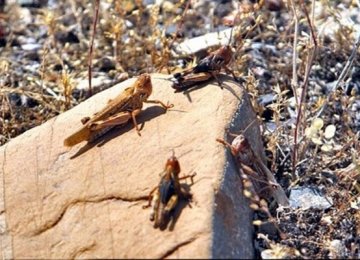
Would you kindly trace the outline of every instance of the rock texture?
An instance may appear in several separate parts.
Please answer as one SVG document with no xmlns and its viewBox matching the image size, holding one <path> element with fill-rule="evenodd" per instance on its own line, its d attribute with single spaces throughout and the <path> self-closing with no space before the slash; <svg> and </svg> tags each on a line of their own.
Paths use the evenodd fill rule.
<svg viewBox="0 0 360 260">
<path fill-rule="evenodd" d="M 153 91 L 151 98 L 173 103 L 175 107 L 166 113 L 159 107 L 148 103 L 138 118 L 138 123 L 144 123 L 140 138 L 131 123 L 114 129 L 93 144 L 81 143 L 71 148 L 63 147 L 63 139 L 81 126 L 80 118 L 91 115 L 102 108 L 108 100 L 135 80 L 131 79 L 94 96 L 71 110 L 23 134 L 0 148 L 0 215 L 1 255 L 5 258 L 99 258 L 207 258 L 211 257 L 236 258 L 253 258 L 251 213 L 241 192 L 241 184 L 230 155 L 215 139 L 224 137 L 225 128 L 230 125 L 231 131 L 238 131 L 249 125 L 256 118 L 248 99 L 241 87 L 226 76 L 221 77 L 224 82 L 224 90 L 214 83 L 203 84 L 197 89 L 186 94 L 174 92 L 163 75 L 156 74 L 152 77 Z M 176 211 L 177 219 L 164 230 L 154 229 L 149 217 L 151 209 L 142 209 L 149 191 L 157 185 L 166 160 L 171 154 L 173 148 L 182 168 L 181 174 L 197 173 L 194 184 L 190 188 L 194 198 L 191 204 L 181 203 Z M 262 153 L 262 145 L 258 126 L 255 122 L 247 132 L 247 138 L 255 145 L 258 152 Z"/>
</svg>

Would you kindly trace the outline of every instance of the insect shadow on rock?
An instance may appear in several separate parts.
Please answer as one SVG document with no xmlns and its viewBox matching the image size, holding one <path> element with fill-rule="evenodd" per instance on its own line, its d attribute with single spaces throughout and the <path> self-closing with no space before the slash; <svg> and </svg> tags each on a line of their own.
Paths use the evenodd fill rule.
<svg viewBox="0 0 360 260">
<path fill-rule="evenodd" d="M 223 89 L 227 90 L 233 95 L 240 101 L 241 101 L 241 99 L 232 86 L 228 85 L 229 84 L 224 83 L 224 81 L 231 80 L 231 77 L 227 75 L 222 74 L 218 77 L 221 78 L 219 79 L 223 81 L 222 86 Z M 184 90 L 183 89 L 183 94 L 187 97 L 190 103 L 192 103 L 191 92 L 192 92 L 207 86 L 206 82 L 201 82 L 203 83 L 194 86 L 188 89 Z"/>
<path fill-rule="evenodd" d="M 236 135 L 229 133 L 231 135 L 236 137 L 230 143 L 220 138 L 215 139 L 225 147 L 229 149 L 236 162 L 237 167 L 243 180 L 249 180 L 249 182 L 253 188 L 253 193 L 262 198 L 268 200 L 272 197 L 276 201 L 278 205 L 287 207 L 289 205 L 289 201 L 282 187 L 277 182 L 273 174 L 268 168 L 254 149 L 249 141 L 244 134 L 256 120 L 255 118 L 241 134 Z"/>
<path fill-rule="evenodd" d="M 149 194 L 148 204 L 142 207 L 145 209 L 152 206 L 152 211 L 150 215 L 150 220 L 154 222 L 154 228 L 160 228 L 161 231 L 166 229 L 171 217 L 171 224 L 169 228 L 172 231 L 182 210 L 192 199 L 192 195 L 189 190 L 190 185 L 181 184 L 179 180 L 184 180 L 190 178 L 192 186 L 193 182 L 193 179 L 196 173 L 179 177 L 180 171 L 180 165 L 178 160 L 175 156 L 173 151 L 173 154 L 167 161 L 165 165 L 165 169 L 160 181 L 160 182 Z M 183 203 L 185 199 L 187 203 Z"/>
</svg>

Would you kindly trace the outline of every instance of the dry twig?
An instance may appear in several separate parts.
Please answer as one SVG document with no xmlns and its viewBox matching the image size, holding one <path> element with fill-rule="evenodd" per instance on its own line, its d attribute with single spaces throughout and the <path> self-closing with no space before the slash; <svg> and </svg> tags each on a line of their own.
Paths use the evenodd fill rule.
<svg viewBox="0 0 360 260">
<path fill-rule="evenodd" d="M 334 87 L 332 88 L 331 93 L 328 94 L 326 99 L 322 105 L 319 109 L 319 110 L 315 117 L 316 118 L 320 116 L 322 114 L 330 100 L 333 92 L 335 92 L 348 74 L 352 66 L 357 54 L 357 52 L 360 46 L 360 32 L 354 45 L 352 52 L 347 61 Z"/>
<path fill-rule="evenodd" d="M 298 27 L 299 29 L 298 22 L 298 17 L 295 5 L 293 0 L 290 0 L 291 4 L 292 11 L 294 15 L 294 19 L 295 23 L 294 28 L 295 26 L 294 33 L 293 47 L 292 74 L 292 78 L 291 83 L 292 91 L 293 91 L 296 103 L 297 107 L 299 102 L 297 95 L 298 78 L 297 75 L 297 67 L 298 53 L 297 49 L 298 37 Z"/>
<path fill-rule="evenodd" d="M 95 0 L 95 16 L 93 22 L 93 30 L 92 37 L 89 50 L 88 69 L 89 90 L 89 95 L 92 96 L 92 62 L 93 48 L 95 35 L 96 31 L 96 27 L 97 23 L 99 10 L 100 0 Z"/>
<path fill-rule="evenodd" d="M 294 137 L 293 158 L 292 163 L 293 167 L 292 172 L 292 179 L 295 180 L 296 178 L 296 166 L 298 158 L 298 135 L 300 127 L 300 123 L 305 120 L 301 120 L 303 109 L 305 106 L 305 99 L 308 89 L 308 85 L 309 77 L 317 49 L 317 42 L 315 32 L 313 28 L 313 23 L 312 25 L 313 17 L 311 20 L 307 11 L 304 4 L 304 1 L 302 0 L 301 3 L 304 12 L 308 21 L 311 32 L 311 40 L 312 44 L 310 53 L 308 54 L 306 68 L 305 72 L 304 81 L 302 85 L 302 89 L 298 111 L 296 121 L 294 133 Z M 314 0 L 312 2 L 314 6 Z"/>
</svg>

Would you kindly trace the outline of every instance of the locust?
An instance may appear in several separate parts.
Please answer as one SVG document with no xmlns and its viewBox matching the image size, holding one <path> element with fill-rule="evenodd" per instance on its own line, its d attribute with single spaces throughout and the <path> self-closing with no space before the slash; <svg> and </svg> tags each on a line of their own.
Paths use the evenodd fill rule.
<svg viewBox="0 0 360 260">
<path fill-rule="evenodd" d="M 226 73 L 231 73 L 235 80 L 238 81 L 234 73 L 228 66 L 232 58 L 233 54 L 232 50 L 230 45 L 225 45 L 212 52 L 207 56 L 199 61 L 197 65 L 182 72 L 176 73 L 172 76 L 174 77 L 170 80 L 173 82 L 172 86 L 175 90 L 175 92 L 179 92 L 188 88 L 200 82 L 206 81 L 212 78 L 215 78 L 220 86 L 222 86 L 222 84 L 218 77 L 218 76 L 222 69 L 224 69 Z"/>
<path fill-rule="evenodd" d="M 191 184 L 193 184 L 193 179 L 196 173 L 190 175 L 186 175 L 182 177 L 179 177 L 180 171 L 180 165 L 178 160 L 173 153 L 171 157 L 167 159 L 164 172 L 161 178 L 160 182 L 149 194 L 148 200 L 148 204 L 143 207 L 144 209 L 150 207 L 153 203 L 152 211 L 150 215 L 150 220 L 154 222 L 154 228 L 164 228 L 169 218 L 171 213 L 175 208 L 181 198 L 182 199 L 191 200 L 192 194 L 184 189 L 180 184 L 180 180 L 183 180 L 189 178 L 191 179 Z"/>
<path fill-rule="evenodd" d="M 267 199 L 268 195 L 274 198 L 279 205 L 284 206 L 288 206 L 289 202 L 285 192 L 275 179 L 272 173 L 263 162 L 259 155 L 253 151 L 250 143 L 244 135 L 240 134 L 235 137 L 231 144 L 226 141 L 222 139 L 215 139 L 226 147 L 230 149 L 231 153 L 236 160 L 238 168 L 240 169 L 242 173 L 245 173 L 244 177 L 247 179 L 251 179 L 251 182 L 254 187 L 255 193 L 261 197 Z"/>
<path fill-rule="evenodd" d="M 81 119 L 83 126 L 77 131 L 64 140 L 64 146 L 72 146 L 86 140 L 86 141 L 91 142 L 98 138 L 107 132 L 113 127 L 127 123 L 131 119 L 139 136 L 141 136 L 139 128 L 135 117 L 140 113 L 144 103 L 153 103 L 161 105 L 166 110 L 173 107 L 172 103 L 165 105 L 164 103 L 158 100 L 148 100 L 148 99 L 152 92 L 152 84 L 150 75 L 145 73 L 145 74 L 140 75 L 133 85 L 125 89 L 125 90 L 112 100 L 109 100 L 108 104 L 100 111 L 94 114 L 93 117 L 85 117 Z"/>
</svg>

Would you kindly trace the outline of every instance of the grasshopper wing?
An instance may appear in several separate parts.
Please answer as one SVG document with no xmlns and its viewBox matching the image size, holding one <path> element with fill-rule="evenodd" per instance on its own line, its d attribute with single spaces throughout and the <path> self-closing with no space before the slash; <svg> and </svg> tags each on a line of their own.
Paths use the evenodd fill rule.
<svg viewBox="0 0 360 260">
<path fill-rule="evenodd" d="M 165 206 L 173 194 L 175 194 L 175 185 L 173 179 L 170 178 L 169 180 L 163 179 L 160 184 L 159 188 L 160 192 L 160 199 L 161 203 L 165 204 Z"/>
<path fill-rule="evenodd" d="M 64 140 L 64 145 L 70 147 L 68 146 L 73 146 L 83 141 L 88 140 L 93 140 L 98 136 L 105 133 L 105 130 L 100 132 L 98 130 L 97 132 L 91 129 L 91 125 L 99 125 L 99 122 L 103 122 L 110 118 L 117 113 L 121 111 L 124 111 L 130 102 L 129 101 L 134 91 L 134 88 L 130 87 L 124 90 L 121 94 L 114 99 L 110 101 L 108 105 L 104 107 L 101 111 L 97 112 L 93 117 L 89 119 L 83 127 L 73 134 L 68 137 Z"/>
<path fill-rule="evenodd" d="M 88 140 L 90 139 L 91 131 L 87 126 L 83 126 L 82 128 L 73 134 L 68 137 L 64 140 L 64 145 L 70 147 L 75 145 L 83 141 Z"/>
<path fill-rule="evenodd" d="M 82 128 L 64 140 L 64 146 L 72 146 L 76 144 L 86 140 L 90 142 L 103 135 L 117 125 L 121 125 L 127 123 L 131 116 L 128 112 L 120 112 L 106 119 L 102 120 L 96 120 L 98 121 L 91 120 L 86 123 Z"/>
<path fill-rule="evenodd" d="M 178 92 L 184 90 L 185 90 L 195 85 L 200 82 L 203 82 L 211 78 L 213 76 L 209 73 L 192 73 L 187 75 L 186 75 L 183 77 L 178 77 L 178 78 L 173 80 L 172 89 L 173 87 L 176 91 L 174 92 Z"/>
<path fill-rule="evenodd" d="M 160 194 L 158 212 L 156 215 L 154 226 L 156 229 L 156 227 L 160 227 L 164 225 L 166 216 L 166 212 L 165 209 L 172 195 L 175 194 L 175 188 L 174 181 L 170 178 L 171 179 L 164 178 L 160 183 L 159 188 L 159 192 Z"/>
</svg>

